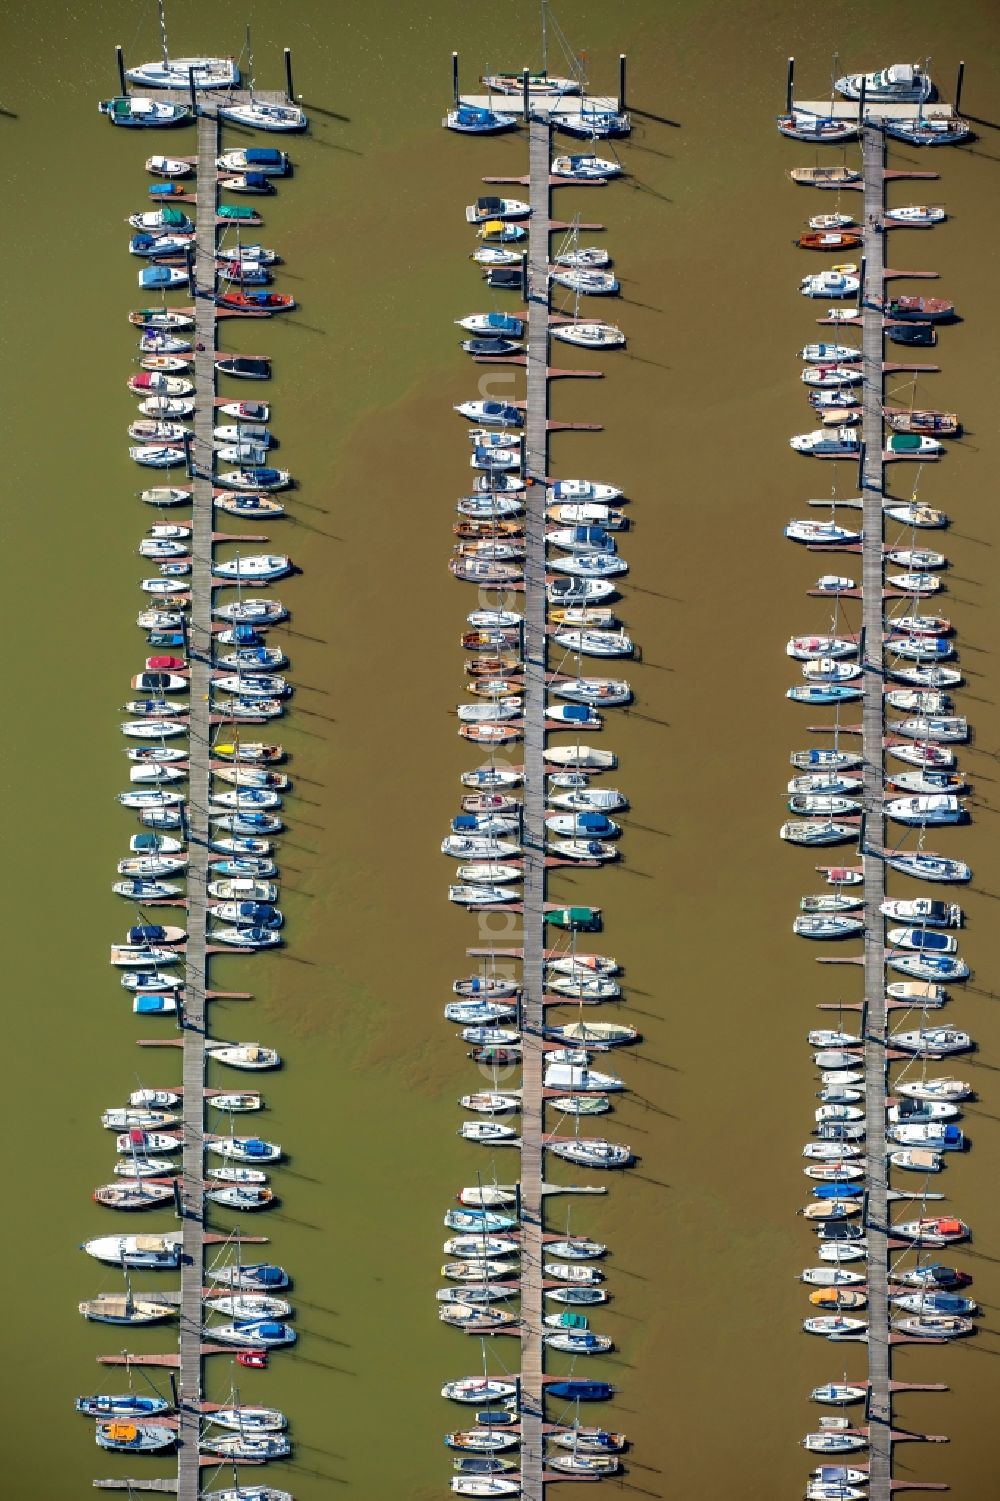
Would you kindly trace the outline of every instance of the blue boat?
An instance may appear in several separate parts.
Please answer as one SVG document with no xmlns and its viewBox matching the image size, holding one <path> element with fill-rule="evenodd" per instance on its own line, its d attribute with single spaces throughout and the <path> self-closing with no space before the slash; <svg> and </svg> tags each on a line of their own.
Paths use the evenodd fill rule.
<svg viewBox="0 0 1000 1501">
<path fill-rule="evenodd" d="M 287 175 L 290 171 L 290 163 L 287 154 L 273 148 L 247 148 L 242 154 L 246 168 L 261 173 L 272 175 Z"/>
<path fill-rule="evenodd" d="M 185 645 L 184 633 L 180 631 L 174 631 L 162 632 L 154 631 L 147 634 L 147 642 L 150 646 L 179 648 Z"/>
<path fill-rule="evenodd" d="M 817 1185 L 812 1191 L 813 1197 L 820 1199 L 836 1200 L 840 1199 L 859 1198 L 863 1196 L 865 1189 L 863 1185 L 851 1182 L 824 1182 Z"/>
<path fill-rule="evenodd" d="M 236 904 L 236 916 L 234 920 L 236 926 L 260 927 L 269 930 L 278 930 L 283 924 L 283 914 L 271 904 L 248 901 L 243 901 Z"/>
<path fill-rule="evenodd" d="M 188 235 L 156 235 L 145 233 L 137 233 L 130 238 L 128 247 L 131 254 L 154 260 L 163 257 L 183 255 L 188 245 L 193 243 Z"/>
<path fill-rule="evenodd" d="M 861 700 L 864 691 L 859 687 L 836 684 L 826 685 L 801 685 L 788 689 L 785 696 L 792 701 L 812 705 L 826 705 Z"/>
<path fill-rule="evenodd" d="M 169 1412 L 171 1404 L 164 1398 L 138 1395 L 130 1393 L 119 1395 L 100 1394 L 76 1399 L 75 1406 L 77 1411 L 91 1417 L 110 1419 L 139 1419 Z"/>
<path fill-rule="evenodd" d="M 515 128 L 518 122 L 516 116 L 499 113 L 488 108 L 460 103 L 457 107 L 449 112 L 442 123 L 446 128 L 461 133 L 481 135 L 486 134 L 494 134 Z"/>
<path fill-rule="evenodd" d="M 133 1012 L 138 1015 L 176 1015 L 177 1005 L 175 997 L 159 994 L 143 993 L 136 996 L 133 1002 Z"/>
<path fill-rule="evenodd" d="M 548 1383 L 545 1388 L 546 1395 L 572 1400 L 602 1401 L 610 1399 L 613 1389 L 610 1383 L 599 1381 L 591 1381 L 583 1379 L 568 1379 Z"/>
</svg>

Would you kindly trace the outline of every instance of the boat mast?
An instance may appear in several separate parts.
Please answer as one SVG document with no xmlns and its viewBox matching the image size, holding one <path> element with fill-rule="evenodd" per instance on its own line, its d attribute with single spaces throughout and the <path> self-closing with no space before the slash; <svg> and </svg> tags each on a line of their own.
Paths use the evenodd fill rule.
<svg viewBox="0 0 1000 1501">
<path fill-rule="evenodd" d="M 164 7 L 163 0 L 157 0 L 158 13 L 161 38 L 162 59 L 164 70 L 167 71 L 169 67 L 168 47 Z"/>
<path fill-rule="evenodd" d="M 547 9 L 547 0 L 541 0 L 541 29 L 542 51 L 542 73 L 547 75 L 548 67 L 547 40 L 547 24 L 548 20 Z"/>
<path fill-rule="evenodd" d="M 251 34 L 251 30 L 249 22 L 246 27 L 246 43 L 248 55 L 248 90 L 250 97 L 251 107 L 254 102 L 254 65 Z"/>
</svg>

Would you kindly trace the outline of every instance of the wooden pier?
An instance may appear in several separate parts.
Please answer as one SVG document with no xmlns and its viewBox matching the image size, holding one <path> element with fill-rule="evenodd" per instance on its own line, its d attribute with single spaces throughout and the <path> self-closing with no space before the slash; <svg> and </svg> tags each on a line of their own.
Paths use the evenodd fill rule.
<svg viewBox="0 0 1000 1501">
<path fill-rule="evenodd" d="M 522 1025 L 523 1061 L 521 1173 L 522 1254 L 521 1259 L 521 1493 L 526 1501 L 542 1501 L 544 1491 L 543 1302 L 542 1274 L 544 1222 L 544 1154 L 543 1039 L 546 864 L 545 838 L 546 556 L 546 482 L 548 471 L 548 390 L 550 186 L 549 171 L 551 129 L 547 120 L 532 119 L 529 128 L 529 195 L 532 212 L 529 223 L 527 401 L 525 428 L 526 496 L 524 590 L 524 860 Z"/>
<path fill-rule="evenodd" d="M 887 1279 L 888 1169 L 886 1141 L 887 1029 L 884 919 L 880 909 L 885 898 L 884 829 L 884 684 L 883 661 L 884 621 L 884 486 L 883 401 L 884 194 L 885 138 L 880 128 L 865 124 L 862 133 L 864 200 L 864 284 L 862 288 L 863 397 L 861 486 L 863 503 L 862 620 L 864 635 L 862 724 L 864 805 L 863 862 L 865 910 L 864 965 L 865 1020 L 866 1136 L 869 1393 L 867 1401 L 870 1454 L 870 1501 L 889 1501 L 892 1490 L 892 1421 L 888 1283 Z"/>
<path fill-rule="evenodd" d="M 216 343 L 215 274 L 217 183 L 214 165 L 219 149 L 219 122 L 204 106 L 198 117 L 197 235 L 194 375 L 196 407 L 192 451 L 192 573 L 189 633 L 190 687 L 188 835 L 188 932 L 183 1021 L 183 1258 L 181 1270 L 178 1466 L 176 1491 L 181 1501 L 197 1501 L 201 1488 L 199 1453 L 202 1371 L 204 1252 L 204 1106 L 208 964 L 206 939 L 209 836 L 210 689 L 212 668 L 213 430 Z"/>
</svg>

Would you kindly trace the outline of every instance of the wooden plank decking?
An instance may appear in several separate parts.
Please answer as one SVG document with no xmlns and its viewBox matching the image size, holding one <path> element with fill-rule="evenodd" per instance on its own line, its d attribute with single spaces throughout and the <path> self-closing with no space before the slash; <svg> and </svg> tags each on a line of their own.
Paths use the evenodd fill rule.
<svg viewBox="0 0 1000 1501">
<path fill-rule="evenodd" d="M 183 1044 L 183 1260 L 181 1274 L 179 1414 L 177 1495 L 184 1501 L 197 1501 L 200 1490 L 199 1436 L 202 1389 L 202 1293 L 204 1278 L 204 1110 L 207 962 L 206 943 L 210 729 L 211 630 L 213 521 L 213 431 L 216 326 L 214 296 L 217 185 L 214 164 L 218 152 L 219 124 L 207 110 L 198 117 L 197 242 L 195 314 L 197 347 L 194 362 L 195 401 L 192 494 L 192 570 L 189 651 L 191 668 L 190 695 L 188 918 Z"/>
<path fill-rule="evenodd" d="M 883 524 L 883 346 L 884 236 L 883 229 L 885 140 L 882 131 L 867 125 L 863 132 L 865 286 L 863 290 L 863 515 L 862 612 L 865 642 L 862 719 L 865 828 L 863 858 L 865 908 L 864 981 L 866 1009 L 865 1034 L 868 1274 L 870 1475 L 870 1501 L 890 1501 L 892 1468 L 889 1315 L 887 1280 L 886 1031 L 884 921 L 880 908 L 885 897 L 884 830 Z"/>
<path fill-rule="evenodd" d="M 544 815 L 545 775 L 543 762 L 546 660 L 545 539 L 545 483 L 547 476 L 547 367 L 549 300 L 548 266 L 550 201 L 549 172 L 550 126 L 534 119 L 529 126 L 529 190 L 532 213 L 529 225 L 527 404 L 525 430 L 526 514 L 524 689 L 525 724 L 524 745 L 523 1066 L 521 1171 L 522 1230 L 521 1457 L 521 1493 L 526 1501 L 541 1501 L 544 1489 L 543 1418 L 542 1270 L 544 1149 L 543 1048 L 543 967 L 546 872 Z"/>
</svg>

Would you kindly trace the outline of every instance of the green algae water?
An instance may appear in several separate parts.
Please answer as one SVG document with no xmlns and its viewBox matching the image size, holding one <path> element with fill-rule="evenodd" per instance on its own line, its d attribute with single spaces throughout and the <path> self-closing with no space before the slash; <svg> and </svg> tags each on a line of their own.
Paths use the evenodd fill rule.
<svg viewBox="0 0 1000 1501">
<path fill-rule="evenodd" d="M 778 845 L 789 750 L 809 743 L 805 711 L 785 704 L 787 636 L 827 627 L 826 607 L 803 596 L 823 564 L 781 542 L 781 526 L 812 496 L 853 493 L 853 466 L 805 465 L 786 445 L 808 423 L 794 359 L 818 310 L 795 295 L 806 259 L 792 246 L 808 215 L 835 206 L 786 179 L 815 155 L 776 136 L 787 54 L 797 55 L 799 95 L 824 97 L 835 50 L 846 69 L 926 56 L 948 91 L 960 56 L 968 62 L 963 112 L 982 120 L 971 148 L 922 154 L 893 146 L 891 165 L 940 171 L 941 183 L 893 186 L 891 202 L 941 201 L 951 217 L 938 231 L 892 236 L 893 264 L 935 268 L 964 321 L 943 332 L 917 399 L 960 413 L 966 436 L 919 478 L 919 498 L 952 514 L 945 612 L 955 619 L 967 685 L 956 698 L 977 732 L 961 759 L 974 781 L 973 825 L 934 840 L 975 867 L 962 948 L 977 974 L 948 1012 L 980 1045 L 955 1068 L 979 1093 L 965 1117 L 975 1150 L 932 1184 L 975 1229 L 973 1244 L 946 1258 L 973 1271 L 983 1328 L 960 1348 L 907 1350 L 895 1358 L 897 1379 L 947 1382 L 951 1394 L 898 1399 L 900 1426 L 950 1436 L 950 1446 L 901 1446 L 896 1475 L 945 1481 L 966 1501 L 989 1495 L 1000 1332 L 996 966 L 998 760 L 995 284 L 997 267 L 998 23 L 987 7 L 888 3 L 863 15 L 806 12 L 798 5 L 586 4 L 560 14 L 599 91 L 614 89 L 618 52 L 629 53 L 634 135 L 620 150 L 629 178 L 603 191 L 559 190 L 557 212 L 601 220 L 621 279 L 626 353 L 591 357 L 606 379 L 553 385 L 552 417 L 603 424 L 603 432 L 554 436 L 552 472 L 615 482 L 632 498 L 622 615 L 643 656 L 628 668 L 637 703 L 603 731 L 630 803 L 620 869 L 555 875 L 552 898 L 601 904 L 607 924 L 598 946 L 626 965 L 624 1019 L 642 1029 L 644 1045 L 618 1064 L 631 1089 L 607 1127 L 641 1159 L 604 1199 L 573 1204 L 572 1229 L 608 1241 L 611 1302 L 593 1322 L 617 1347 L 586 1367 L 620 1389 L 601 1417 L 634 1442 L 619 1490 L 657 1498 L 800 1495 L 809 1463 L 798 1442 L 815 1420 L 811 1386 L 864 1368 L 863 1351 L 806 1339 L 798 1271 L 810 1261 L 799 1154 L 816 1101 L 804 1040 L 817 1001 L 859 998 L 856 972 L 820 969 L 789 931 L 800 893 L 817 888 L 810 855 Z M 290 45 L 312 132 L 290 146 L 297 171 L 264 206 L 263 239 L 285 257 L 277 282 L 302 304 L 287 321 L 222 327 L 225 348 L 274 355 L 273 420 L 282 459 L 300 480 L 287 521 L 262 529 L 305 570 L 277 591 L 294 613 L 274 638 L 288 647 L 297 696 L 281 731 L 294 781 L 280 853 L 289 944 L 285 955 L 213 961 L 213 985 L 254 991 L 253 1003 L 215 1003 L 214 1032 L 276 1045 L 288 1066 L 259 1080 L 269 1108 L 253 1125 L 286 1149 L 278 1210 L 245 1224 L 291 1272 L 300 1344 L 263 1374 L 240 1371 L 242 1397 L 290 1413 L 295 1455 L 266 1476 L 304 1500 L 444 1495 L 451 1470 L 440 1437 L 463 1416 L 437 1395 L 443 1381 L 478 1370 L 479 1346 L 436 1322 L 443 1210 L 474 1174 L 514 1176 L 504 1157 L 459 1141 L 457 1097 L 477 1080 L 440 1014 L 478 924 L 443 900 L 451 872 L 437 851 L 469 760 L 448 713 L 463 693 L 458 633 L 473 595 L 447 576 L 454 500 L 468 485 L 464 435 L 450 406 L 477 393 L 452 321 L 485 306 L 462 213 L 485 175 L 526 171 L 523 138 L 465 142 L 440 131 L 456 49 L 466 89 L 479 71 L 538 63 L 536 7 L 292 4 L 251 13 L 259 85 L 281 86 L 281 47 Z M 33 7 L 11 0 L 0 90 L 6 161 L 3 371 L 6 483 L 3 511 L 8 688 L 4 731 L 6 972 L 5 1489 L 27 1501 L 88 1494 L 93 1475 L 126 1476 L 136 1465 L 99 1453 L 72 1397 L 122 1384 L 93 1363 L 126 1337 L 82 1322 L 74 1305 L 119 1281 L 76 1249 L 90 1235 L 153 1228 L 90 1203 L 113 1158 L 99 1115 L 135 1087 L 176 1082 L 178 1055 L 148 1051 L 104 955 L 129 918 L 109 887 L 132 825 L 113 800 L 125 779 L 118 711 L 141 658 L 138 536 L 151 519 L 132 497 L 144 481 L 126 455 L 135 338 L 124 315 L 139 302 L 124 220 L 145 202 L 145 155 L 193 149 L 193 135 L 111 131 L 95 103 L 115 90 L 114 43 L 131 63 L 158 55 L 154 7 L 145 3 Z M 174 51 L 239 51 L 245 16 L 183 0 L 167 14 Z M 220 1355 L 207 1362 L 208 1395 L 223 1398 L 235 1373 Z M 137 1352 L 173 1348 L 170 1329 L 129 1335 Z M 495 1342 L 489 1368 L 517 1367 L 513 1342 Z M 915 475 L 900 465 L 892 488 L 908 495 Z"/>
</svg>

